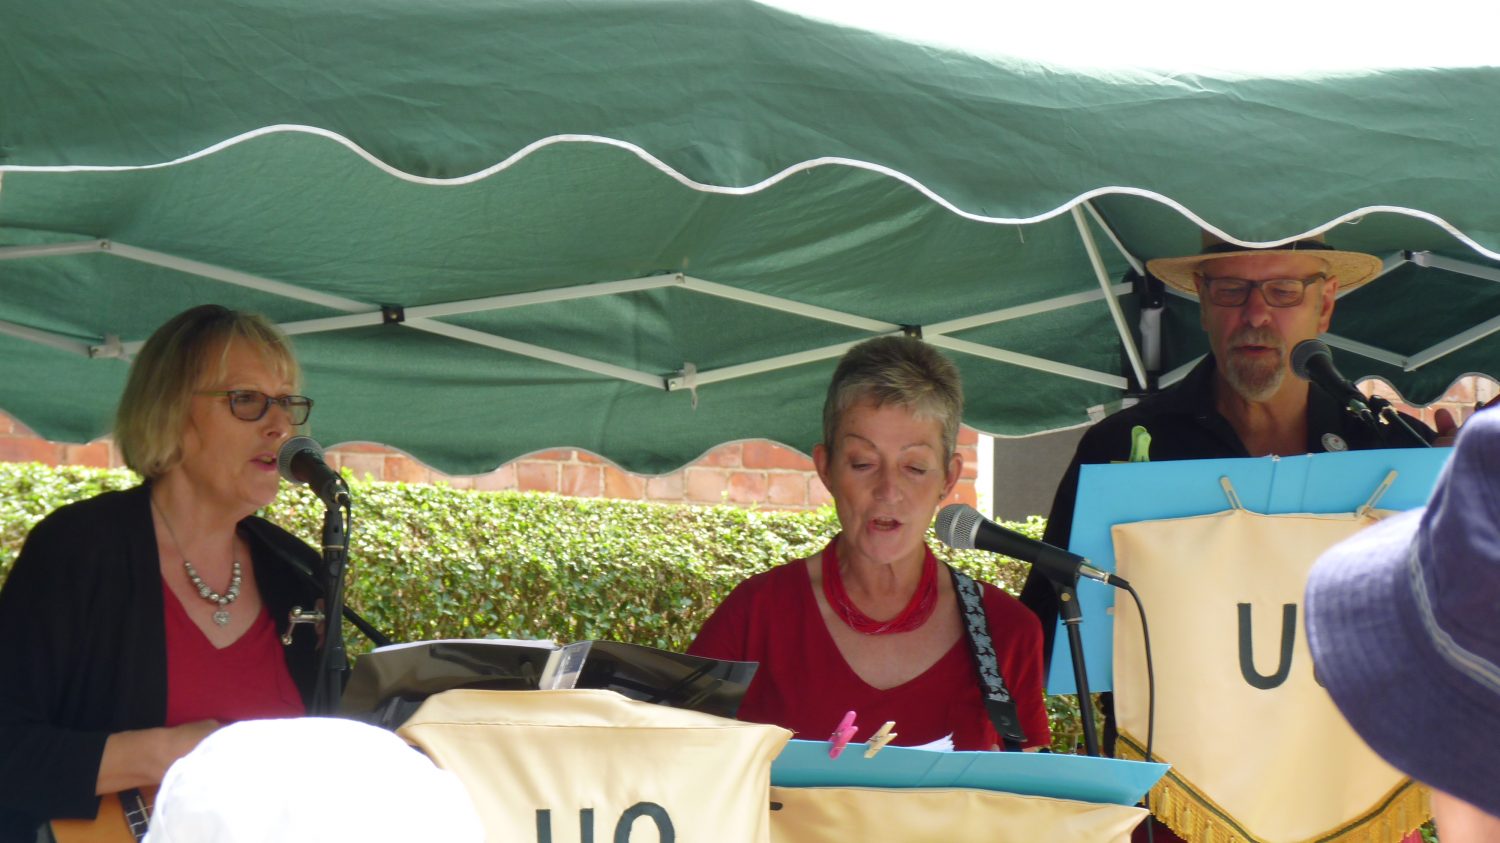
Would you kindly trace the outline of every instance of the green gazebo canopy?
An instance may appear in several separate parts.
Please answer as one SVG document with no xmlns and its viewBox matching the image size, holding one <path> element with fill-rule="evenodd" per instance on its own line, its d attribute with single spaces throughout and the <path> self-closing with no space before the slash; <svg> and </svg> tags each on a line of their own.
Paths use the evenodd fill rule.
<svg viewBox="0 0 1500 843">
<path fill-rule="evenodd" d="M 1204 351 L 1193 305 L 1137 277 L 1146 258 L 1195 251 L 1200 225 L 1243 243 L 1266 244 L 1325 230 L 1333 243 L 1386 257 L 1387 276 L 1342 299 L 1329 340 L 1346 375 L 1385 377 L 1414 402 L 1432 401 L 1459 375 L 1500 370 L 1500 71 L 1477 59 L 1482 24 L 1447 33 L 1444 48 L 1370 55 L 1355 36 L 1395 22 L 1368 19 L 1348 40 L 1311 46 L 1272 67 L 1254 35 L 1286 24 L 1240 22 L 1242 40 L 1172 39 L 1157 11 L 1095 21 L 1089 31 L 1120 31 L 1106 46 L 1072 39 L 1041 11 L 1005 16 L 943 1 L 914 8 L 752 0 L 344 2 L 256 0 L 217 4 L 58 1 L 5 16 L 0 52 L 0 407 L 49 438 L 82 441 L 105 433 L 131 351 L 170 314 L 209 300 L 265 313 L 292 333 L 318 405 L 312 432 L 326 444 L 365 439 L 394 445 L 449 473 L 480 472 L 538 448 L 579 446 L 638 471 L 669 471 L 722 441 L 763 436 L 805 450 L 818 438 L 818 410 L 833 361 L 852 343 L 883 332 L 917 331 L 952 354 L 966 377 L 968 424 L 998 435 L 1022 435 L 1086 423 L 1133 392 L 1173 380 Z"/>
</svg>

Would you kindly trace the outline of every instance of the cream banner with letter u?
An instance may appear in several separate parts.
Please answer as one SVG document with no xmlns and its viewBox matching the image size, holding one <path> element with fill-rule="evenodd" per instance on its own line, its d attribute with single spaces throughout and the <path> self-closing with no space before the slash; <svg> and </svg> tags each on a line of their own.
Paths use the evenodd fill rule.
<svg viewBox="0 0 1500 843">
<path fill-rule="evenodd" d="M 431 697 L 397 732 L 426 752 L 440 767 L 453 771 L 464 784 L 484 822 L 488 840 L 510 843 L 679 843 L 695 841 L 738 841 L 764 843 L 769 840 L 768 809 L 770 762 L 791 737 L 784 729 L 634 701 L 608 690 L 529 691 L 452 690 Z"/>
<path fill-rule="evenodd" d="M 1154 758 L 1173 767 L 1151 792 L 1152 811 L 1190 843 L 1396 842 L 1430 815 L 1425 791 L 1377 757 L 1348 726 L 1315 678 L 1303 626 L 1303 592 L 1309 571 L 1321 552 L 1378 519 L 1374 512 L 1324 515 L 1260 515 L 1242 509 L 1228 488 L 1235 508 L 1217 514 L 1113 526 L 1116 568 L 1139 592 L 1149 622 L 1156 680 Z M 1114 619 L 1114 687 L 1122 756 L 1141 758 L 1147 739 L 1147 680 L 1139 616 L 1132 600 L 1117 598 Z"/>
</svg>

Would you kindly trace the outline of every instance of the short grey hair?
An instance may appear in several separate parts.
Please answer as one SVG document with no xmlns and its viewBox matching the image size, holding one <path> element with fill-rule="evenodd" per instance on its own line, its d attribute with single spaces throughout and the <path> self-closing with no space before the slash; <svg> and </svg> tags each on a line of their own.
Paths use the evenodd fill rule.
<svg viewBox="0 0 1500 843">
<path fill-rule="evenodd" d="M 849 408 L 863 400 L 873 400 L 877 406 L 894 405 L 908 408 L 916 417 L 937 420 L 941 423 L 945 464 L 954 454 L 963 411 L 963 395 L 960 375 L 956 366 L 935 348 L 919 339 L 907 336 L 882 336 L 862 342 L 850 349 L 839 362 L 829 386 L 823 410 L 823 445 L 832 450 L 843 415 Z"/>
<path fill-rule="evenodd" d="M 146 479 L 157 479 L 172 469 L 182 459 L 181 437 L 194 393 L 212 380 L 223 376 L 230 342 L 240 338 L 258 351 L 278 375 L 298 388 L 302 374 L 286 336 L 264 316 L 232 310 L 218 305 L 199 305 L 177 315 L 154 331 L 134 358 L 116 413 L 114 436 L 125 464 Z"/>
</svg>

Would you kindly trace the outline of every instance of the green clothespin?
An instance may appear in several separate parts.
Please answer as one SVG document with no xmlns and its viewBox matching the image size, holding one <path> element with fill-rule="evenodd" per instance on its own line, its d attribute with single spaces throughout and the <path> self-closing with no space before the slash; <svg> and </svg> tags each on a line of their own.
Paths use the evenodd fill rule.
<svg viewBox="0 0 1500 843">
<path fill-rule="evenodd" d="M 1143 462 L 1149 462 L 1149 452 L 1151 441 L 1151 436 L 1148 430 L 1143 426 L 1137 425 L 1132 428 L 1131 437 L 1132 444 L 1128 461 L 1132 463 Z"/>
</svg>

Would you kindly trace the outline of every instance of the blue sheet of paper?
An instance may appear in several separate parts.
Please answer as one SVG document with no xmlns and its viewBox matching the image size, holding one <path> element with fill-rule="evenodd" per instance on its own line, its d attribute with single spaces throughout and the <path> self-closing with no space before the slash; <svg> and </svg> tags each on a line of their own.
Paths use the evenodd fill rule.
<svg viewBox="0 0 1500 843">
<path fill-rule="evenodd" d="M 864 758 L 866 744 L 850 744 L 838 759 L 829 759 L 829 742 L 791 740 L 772 764 L 771 784 L 786 787 L 857 787 L 912 788 L 962 787 L 1099 803 L 1135 805 L 1168 769 L 1166 764 L 1048 753 L 984 752 L 947 752 L 888 746 L 871 759 Z"/>
<path fill-rule="evenodd" d="M 1377 504 L 1381 509 L 1404 510 L 1424 505 L 1452 448 L 1432 449 L 1394 449 L 1279 457 L 1090 465 L 1082 466 L 1069 549 L 1090 559 L 1094 566 L 1107 571 L 1116 570 L 1110 529 L 1115 524 L 1208 514 L 1229 509 L 1219 478 L 1228 476 L 1245 509 L 1264 514 L 1350 512 L 1365 503 L 1390 471 L 1397 471 L 1397 479 Z M 1087 580 L 1078 587 L 1084 653 L 1090 690 L 1098 692 L 1112 689 L 1113 622 L 1108 612 L 1118 596 L 1114 588 Z M 1047 685 L 1048 694 L 1077 693 L 1066 632 L 1059 623 Z"/>
</svg>

